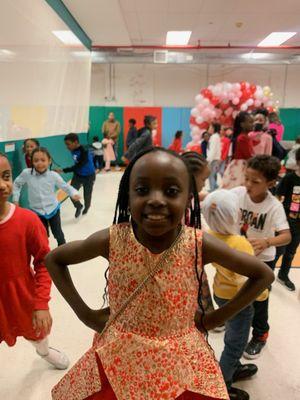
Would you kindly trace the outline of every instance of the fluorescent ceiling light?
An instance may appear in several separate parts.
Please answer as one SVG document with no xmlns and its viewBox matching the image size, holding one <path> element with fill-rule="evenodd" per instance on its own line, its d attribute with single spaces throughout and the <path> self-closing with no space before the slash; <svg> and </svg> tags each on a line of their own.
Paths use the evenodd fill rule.
<svg viewBox="0 0 300 400">
<path fill-rule="evenodd" d="M 257 47 L 270 46 L 278 46 L 280 45 L 292 37 L 296 35 L 297 32 L 272 32 L 272 33 L 268 35 L 265 39 L 258 44 Z"/>
<path fill-rule="evenodd" d="M 167 32 L 166 44 L 169 45 L 175 45 L 173 46 L 180 45 L 187 45 L 190 39 L 191 33 L 193 32 L 189 31 L 171 31 Z"/>
<path fill-rule="evenodd" d="M 242 58 L 247 59 L 265 59 L 270 58 L 271 55 L 268 53 L 257 53 L 249 52 L 251 53 L 246 53 L 241 55 Z"/>
<path fill-rule="evenodd" d="M 67 45 L 82 45 L 81 41 L 80 41 L 74 33 L 69 30 L 65 30 L 61 31 L 52 31 L 53 34 L 62 42 Z"/>
</svg>

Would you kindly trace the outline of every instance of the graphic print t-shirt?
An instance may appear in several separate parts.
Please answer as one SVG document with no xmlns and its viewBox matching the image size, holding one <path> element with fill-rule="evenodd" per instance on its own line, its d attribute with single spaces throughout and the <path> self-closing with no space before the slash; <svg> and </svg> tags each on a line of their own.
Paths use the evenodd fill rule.
<svg viewBox="0 0 300 400">
<path fill-rule="evenodd" d="M 289 229 L 289 227 L 283 205 L 269 191 L 264 201 L 259 203 L 254 203 L 250 198 L 245 187 L 240 186 L 231 190 L 239 197 L 240 219 L 240 233 L 248 238 L 257 238 L 261 239 L 274 237 L 276 232 Z M 272 245 L 257 256 L 260 260 L 265 262 L 274 260 L 276 252 L 276 248 Z"/>
<path fill-rule="evenodd" d="M 289 218 L 296 219 L 300 219 L 300 177 L 295 172 L 287 174 L 280 182 L 276 191 L 276 194 L 280 196 L 284 196 L 283 206 L 284 206 L 286 213 Z"/>
</svg>

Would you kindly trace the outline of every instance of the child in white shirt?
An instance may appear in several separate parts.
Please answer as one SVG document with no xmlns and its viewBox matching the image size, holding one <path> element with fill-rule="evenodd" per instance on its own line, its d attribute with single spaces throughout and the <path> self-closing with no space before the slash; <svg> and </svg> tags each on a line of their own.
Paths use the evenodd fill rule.
<svg viewBox="0 0 300 400">
<path fill-rule="evenodd" d="M 247 166 L 245 174 L 245 186 L 232 189 L 232 192 L 236 193 L 239 199 L 240 217 L 240 227 L 241 233 L 247 237 L 252 246 L 257 257 L 268 265 L 274 270 L 275 266 L 276 247 L 282 246 L 290 242 L 291 238 L 290 232 L 284 209 L 279 200 L 272 195 L 269 190 L 274 186 L 280 170 L 280 163 L 278 159 L 272 156 L 262 155 L 257 155 L 249 160 Z M 258 357 L 267 340 L 269 331 L 268 318 L 268 299 L 261 301 L 254 301 L 254 307 L 255 311 L 252 325 L 253 329 L 253 336 L 245 351 L 244 356 L 249 359 L 254 359 Z"/>
</svg>

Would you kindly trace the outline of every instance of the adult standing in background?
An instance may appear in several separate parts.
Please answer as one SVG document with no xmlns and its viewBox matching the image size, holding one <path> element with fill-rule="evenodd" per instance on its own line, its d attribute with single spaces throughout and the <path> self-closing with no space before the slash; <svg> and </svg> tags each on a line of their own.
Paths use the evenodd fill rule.
<svg viewBox="0 0 300 400">
<path fill-rule="evenodd" d="M 212 124 L 214 134 L 211 135 L 207 151 L 207 160 L 210 164 L 211 173 L 209 179 L 210 191 L 214 191 L 218 188 L 217 181 L 217 175 L 219 171 L 221 160 L 221 141 L 220 134 L 221 124 L 217 123 Z"/>
<path fill-rule="evenodd" d="M 117 162 L 118 156 L 118 141 L 121 130 L 121 127 L 120 122 L 115 119 L 115 116 L 113 112 L 109 112 L 108 119 L 103 123 L 102 128 L 102 135 L 106 134 L 108 139 L 112 139 L 114 143 L 113 147 L 116 159 L 116 170 L 120 170 L 120 168 Z"/>
<path fill-rule="evenodd" d="M 284 132 L 284 126 L 281 122 L 277 113 L 275 112 L 271 112 L 269 115 L 269 124 L 268 128 L 271 129 L 275 129 L 277 133 L 276 138 L 278 142 L 282 141 Z"/>
</svg>

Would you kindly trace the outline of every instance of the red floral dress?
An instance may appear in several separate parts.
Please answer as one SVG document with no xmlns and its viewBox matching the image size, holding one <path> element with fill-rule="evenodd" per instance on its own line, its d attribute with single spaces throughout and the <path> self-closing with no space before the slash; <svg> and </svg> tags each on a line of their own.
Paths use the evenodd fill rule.
<svg viewBox="0 0 300 400">
<path fill-rule="evenodd" d="M 219 366 L 203 335 L 195 328 L 194 317 L 197 306 L 198 284 L 195 268 L 195 232 L 193 228 L 184 227 L 181 237 L 170 253 L 160 269 L 128 307 L 101 337 L 96 333 L 93 345 L 51 392 L 54 400 L 71 400 L 94 399 L 140 400 L 200 398 L 229 399 Z M 111 314 L 115 314 L 124 302 L 154 266 L 161 255 L 153 254 L 137 241 L 129 224 L 121 224 L 110 227 L 110 257 L 109 294 Z M 201 269 L 201 254 L 202 232 L 197 230 L 197 238 L 199 254 L 199 269 Z M 107 386 L 106 377 L 109 383 L 110 394 L 107 394 Z M 196 397 L 187 397 L 188 392 L 193 392 Z"/>
</svg>

